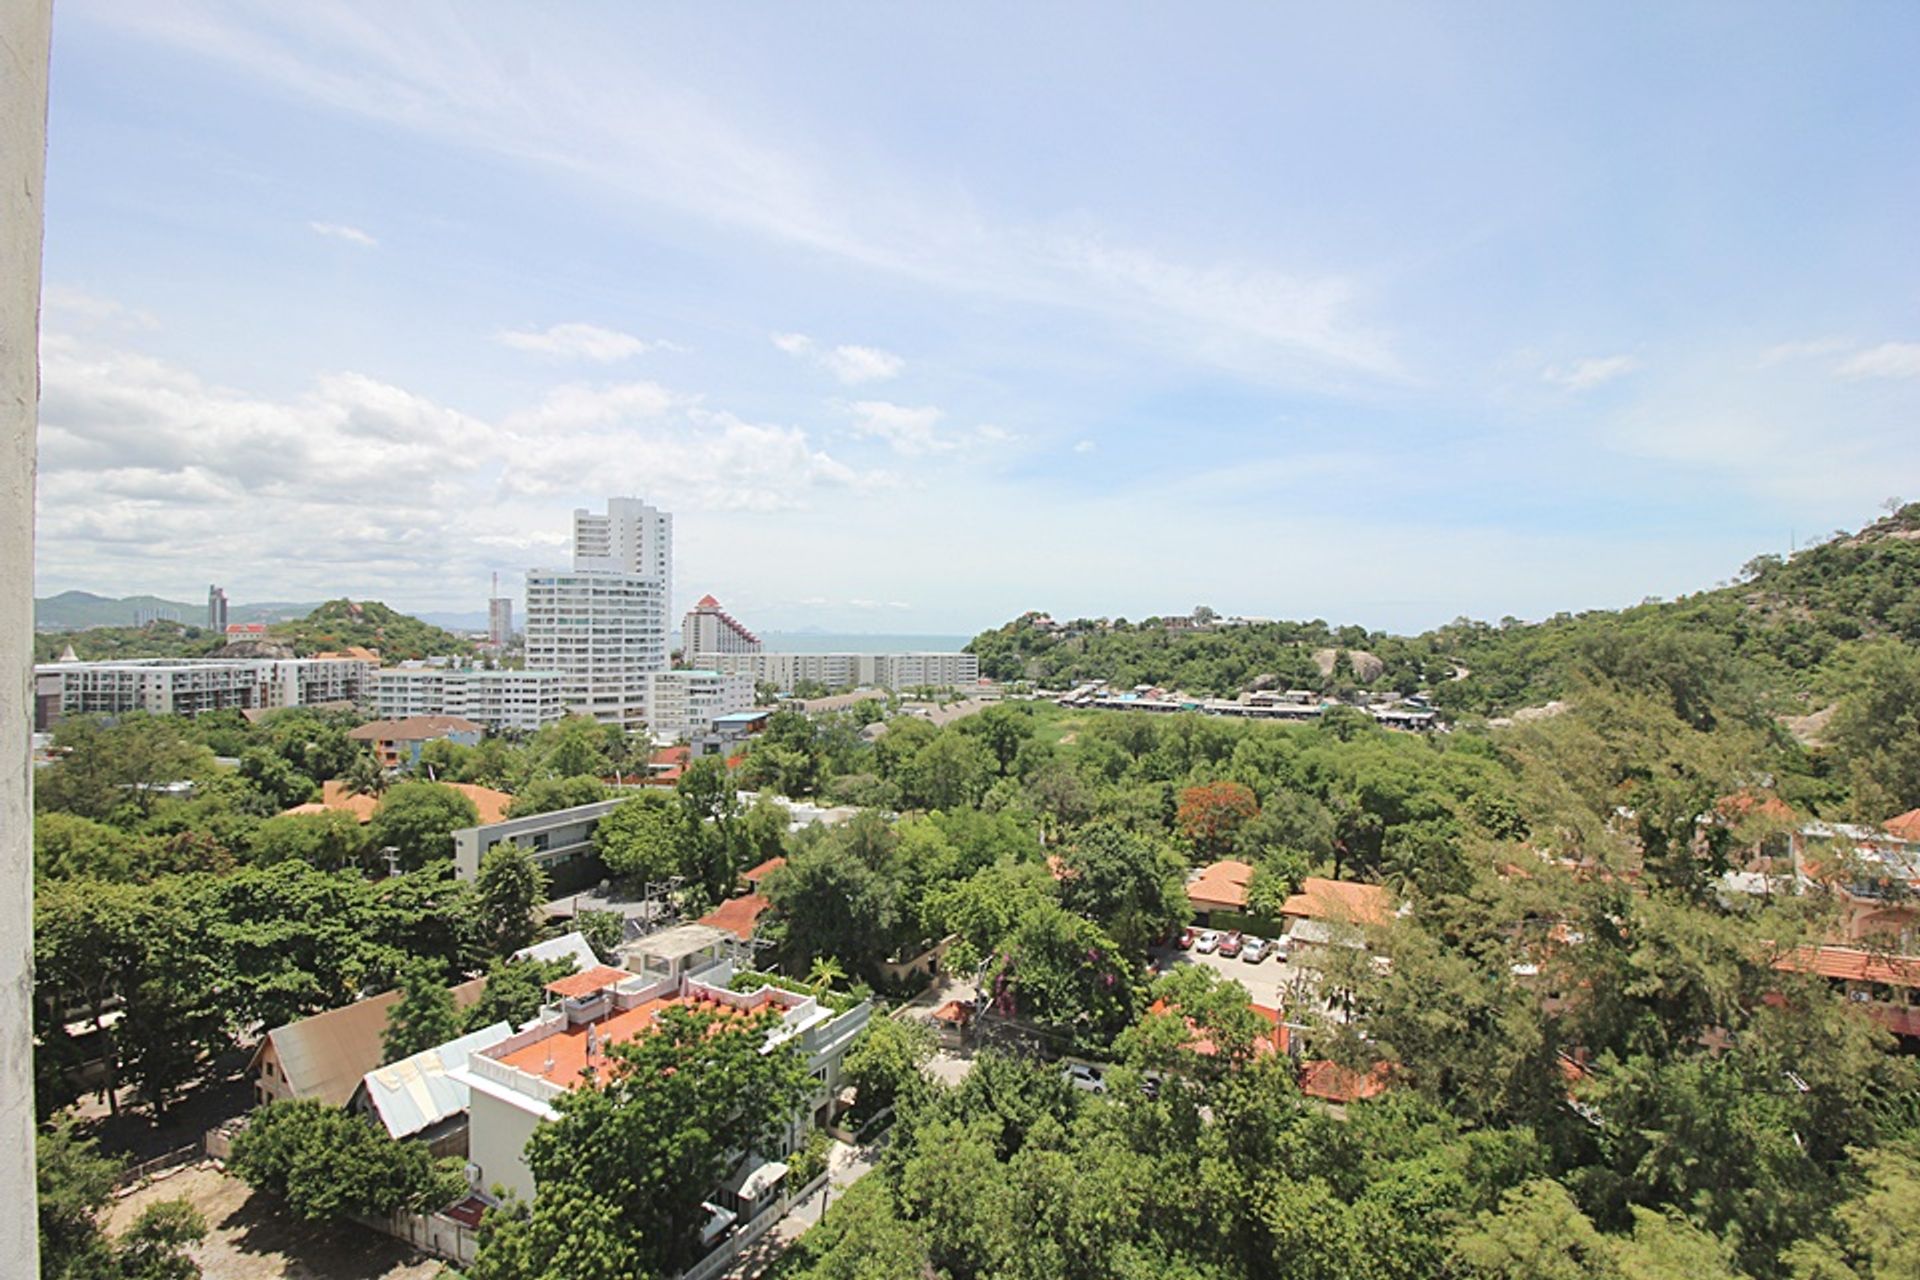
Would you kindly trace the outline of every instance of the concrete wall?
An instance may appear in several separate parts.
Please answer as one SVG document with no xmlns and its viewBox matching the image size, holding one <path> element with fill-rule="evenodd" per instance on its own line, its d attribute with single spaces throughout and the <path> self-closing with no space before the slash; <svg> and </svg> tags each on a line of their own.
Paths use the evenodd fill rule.
<svg viewBox="0 0 1920 1280">
<path fill-rule="evenodd" d="M 29 736 L 32 722 L 32 604 L 35 436 L 38 395 L 37 345 L 45 159 L 47 72 L 51 21 L 50 0 L 8 0 L 0 5 L 0 1272 L 27 1277 L 38 1273 L 31 1024 L 31 937 L 32 903 Z"/>
<path fill-rule="evenodd" d="M 523 1202 L 530 1202 L 534 1194 L 534 1183 L 523 1157 L 526 1144 L 540 1118 L 475 1088 L 470 1091 L 469 1161 L 479 1167 L 481 1188 L 490 1191 L 497 1186 L 516 1192 Z"/>
</svg>

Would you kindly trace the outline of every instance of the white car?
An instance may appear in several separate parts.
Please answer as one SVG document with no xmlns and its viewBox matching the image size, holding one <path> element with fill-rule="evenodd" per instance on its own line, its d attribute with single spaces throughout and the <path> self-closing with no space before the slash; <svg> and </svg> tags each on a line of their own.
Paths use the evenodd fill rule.
<svg viewBox="0 0 1920 1280">
<path fill-rule="evenodd" d="M 1264 960 L 1269 953 L 1270 945 L 1267 940 L 1249 934 L 1244 940 L 1243 949 L 1240 957 L 1245 963 L 1257 964 Z"/>
<path fill-rule="evenodd" d="M 1195 940 L 1194 949 L 1197 953 L 1205 954 L 1214 952 L 1218 949 L 1221 938 L 1220 932 L 1208 929 L 1201 932 Z"/>
<path fill-rule="evenodd" d="M 1063 1077 L 1071 1087 L 1084 1092 L 1102 1094 L 1107 1093 L 1107 1086 L 1100 1070 L 1090 1064 L 1078 1063 L 1070 1063 L 1062 1073 Z"/>
</svg>

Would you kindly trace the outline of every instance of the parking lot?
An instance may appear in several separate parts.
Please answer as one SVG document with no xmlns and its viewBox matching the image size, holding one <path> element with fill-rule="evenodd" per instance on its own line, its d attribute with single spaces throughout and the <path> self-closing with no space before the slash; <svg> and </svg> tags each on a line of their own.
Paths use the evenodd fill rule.
<svg viewBox="0 0 1920 1280">
<path fill-rule="evenodd" d="M 1207 954 L 1170 947 L 1156 950 L 1152 955 L 1163 967 L 1197 963 L 1211 968 L 1223 977 L 1236 981 L 1246 988 L 1253 1003 L 1285 1011 L 1304 1011 L 1318 975 L 1301 965 L 1276 959 L 1272 954 L 1258 963 L 1247 963 L 1243 959 L 1222 956 L 1217 951 Z"/>
</svg>

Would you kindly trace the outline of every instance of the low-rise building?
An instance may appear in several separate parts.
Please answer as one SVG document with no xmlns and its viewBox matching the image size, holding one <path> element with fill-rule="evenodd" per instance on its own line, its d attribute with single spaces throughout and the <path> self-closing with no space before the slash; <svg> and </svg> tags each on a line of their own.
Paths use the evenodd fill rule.
<svg viewBox="0 0 1920 1280">
<path fill-rule="evenodd" d="M 1800 946 L 1775 961 L 1775 969 L 1818 976 L 1879 1023 L 1898 1036 L 1910 1047 L 1920 1043 L 1920 957 L 1879 954 L 1850 946 Z"/>
<path fill-rule="evenodd" d="M 593 1073 L 608 1068 L 610 1047 L 648 1034 L 664 1012 L 675 1007 L 714 1009 L 747 1016 L 770 1010 L 780 1018 L 768 1035 L 768 1045 L 793 1044 L 803 1056 L 817 1087 L 786 1134 L 785 1151 L 791 1151 L 811 1125 L 830 1123 L 844 1055 L 868 1023 L 872 1009 L 864 1001 L 838 1012 L 815 997 L 768 985 L 744 994 L 728 989 L 734 972 L 730 961 L 711 962 L 709 946 L 704 968 L 676 963 L 685 957 L 667 957 L 669 972 L 608 970 L 593 991 L 572 991 L 544 1010 L 537 1021 L 500 1043 L 471 1055 L 459 1075 L 470 1091 L 469 1169 L 477 1190 L 506 1189 L 529 1201 L 539 1193 L 523 1153 L 537 1125 L 558 1117 L 551 1103 L 571 1090 L 589 1085 Z M 737 1189 L 716 1188 L 717 1197 L 734 1201 L 723 1207 L 745 1220 L 773 1198 L 786 1166 L 748 1156 Z"/>
<path fill-rule="evenodd" d="M 425 1143 L 434 1157 L 467 1155 L 469 1091 L 458 1074 L 472 1053 L 497 1045 L 511 1035 L 513 1028 L 504 1020 L 451 1041 L 365 1073 L 347 1105 L 349 1110 L 377 1120 L 393 1140 L 413 1139 Z"/>
<path fill-rule="evenodd" d="M 657 672 L 649 678 L 646 724 L 655 741 L 670 742 L 706 735 L 721 717 L 753 708 L 756 684 L 750 675 L 695 668 Z"/>
<path fill-rule="evenodd" d="M 344 781 L 330 780 L 322 784 L 322 800 L 295 806 L 284 811 L 282 816 L 342 811 L 350 813 L 361 823 L 370 823 L 381 805 L 381 797 L 350 791 Z M 459 792 L 474 804 L 479 821 L 482 827 L 502 823 L 515 797 L 507 793 L 475 784 L 442 782 L 437 784 Z"/>
<path fill-rule="evenodd" d="M 475 879 L 482 859 L 494 846 L 511 842 L 528 849 L 537 863 L 549 878 L 549 892 L 560 896 L 601 880 L 606 870 L 594 852 L 592 840 L 599 821 L 623 801 L 614 799 L 457 830 L 453 833 L 453 855 L 456 873 L 461 879 Z"/>
<path fill-rule="evenodd" d="M 1248 890 L 1255 868 L 1249 863 L 1235 859 L 1222 859 L 1202 869 L 1187 885 L 1189 899 L 1196 913 L 1210 918 L 1213 912 L 1240 913 L 1247 911 Z"/>
<path fill-rule="evenodd" d="M 923 687 L 946 688 L 970 686 L 980 679 L 976 655 L 954 652 L 878 654 L 831 653 L 693 652 L 687 658 L 695 666 L 731 674 L 744 674 L 761 684 L 769 684 L 788 692 L 804 683 L 833 688 L 869 686 L 896 691 Z"/>
<path fill-rule="evenodd" d="M 247 1069 L 254 1080 L 254 1099 L 259 1104 L 277 1100 L 314 1099 L 336 1107 L 346 1106 L 365 1075 L 381 1066 L 384 1055 L 383 1039 L 391 1009 L 400 1001 L 401 993 L 396 989 L 272 1029 L 258 1044 Z M 484 977 L 451 988 L 457 1009 L 467 1007 L 479 999 L 485 988 Z"/>
<path fill-rule="evenodd" d="M 483 729 L 480 724 L 459 716 L 432 714 L 373 721 L 348 731 L 347 738 L 368 744 L 382 767 L 390 769 L 417 765 L 426 743 L 445 740 L 457 745 L 474 746 L 481 740 Z"/>
<path fill-rule="evenodd" d="M 216 710 L 258 710 L 335 703 L 364 704 L 371 698 L 374 664 L 358 658 L 132 659 L 95 662 L 60 662 L 35 666 L 36 729 L 44 731 L 64 716 L 88 714 L 119 715 L 135 712 L 189 716 Z"/>
<path fill-rule="evenodd" d="M 452 715 L 473 721 L 493 732 L 531 733 L 568 715 L 567 676 L 553 671 L 489 669 L 422 665 L 405 665 L 381 669 L 375 676 L 373 702 L 378 714 L 389 719 L 428 715 Z"/>
</svg>

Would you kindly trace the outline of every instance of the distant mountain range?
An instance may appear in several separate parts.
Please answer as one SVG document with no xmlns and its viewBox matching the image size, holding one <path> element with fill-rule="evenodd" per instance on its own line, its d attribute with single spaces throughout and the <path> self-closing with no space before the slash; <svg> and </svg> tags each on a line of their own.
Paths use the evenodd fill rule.
<svg viewBox="0 0 1920 1280">
<path fill-rule="evenodd" d="M 65 631 L 107 626 L 132 627 L 159 618 L 197 626 L 206 625 L 206 602 L 187 603 L 144 594 L 113 599 L 84 591 L 71 590 L 35 600 L 35 629 L 41 631 Z M 319 601 L 305 602 L 267 602 L 251 604 L 230 604 L 228 618 L 231 623 L 272 623 L 302 619 L 319 606 Z"/>
</svg>

